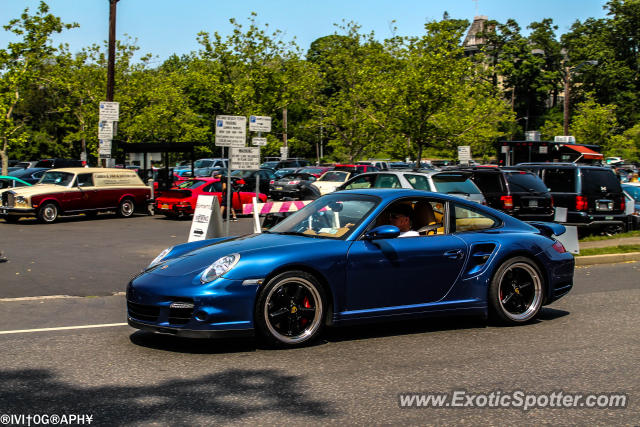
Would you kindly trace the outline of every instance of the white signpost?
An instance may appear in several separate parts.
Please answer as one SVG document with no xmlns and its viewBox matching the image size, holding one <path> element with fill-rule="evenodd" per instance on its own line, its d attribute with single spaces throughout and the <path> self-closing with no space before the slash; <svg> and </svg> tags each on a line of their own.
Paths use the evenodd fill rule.
<svg viewBox="0 0 640 427">
<path fill-rule="evenodd" d="M 98 138 L 102 140 L 112 140 L 113 138 L 113 122 L 104 121 L 100 121 L 99 124 L 98 134 Z"/>
<path fill-rule="evenodd" d="M 244 147 L 246 144 L 246 117 L 242 116 L 216 116 L 215 146 L 228 147 Z"/>
<path fill-rule="evenodd" d="M 112 140 L 108 139 L 99 139 L 99 157 L 102 159 L 107 159 L 111 157 L 112 144 Z"/>
<path fill-rule="evenodd" d="M 242 148 L 230 148 L 230 154 L 231 168 L 234 170 L 260 170 L 260 147 L 244 147 Z"/>
<path fill-rule="evenodd" d="M 252 145 L 257 146 L 266 146 L 267 144 L 267 138 L 261 137 L 253 137 L 252 140 Z"/>
<path fill-rule="evenodd" d="M 468 162 L 472 159 L 470 146 L 458 146 L 458 160 L 461 162 Z"/>
<path fill-rule="evenodd" d="M 220 209 L 217 196 L 211 196 L 199 195 L 197 201 L 189 234 L 188 242 L 204 240 L 209 238 L 222 236 L 222 219 L 220 213 Z"/>
<path fill-rule="evenodd" d="M 101 101 L 99 107 L 99 121 L 104 122 L 108 122 L 119 121 L 119 102 L 113 102 Z"/>
<path fill-rule="evenodd" d="M 257 116 L 251 115 L 249 122 L 249 130 L 257 132 L 271 132 L 271 116 Z"/>
</svg>

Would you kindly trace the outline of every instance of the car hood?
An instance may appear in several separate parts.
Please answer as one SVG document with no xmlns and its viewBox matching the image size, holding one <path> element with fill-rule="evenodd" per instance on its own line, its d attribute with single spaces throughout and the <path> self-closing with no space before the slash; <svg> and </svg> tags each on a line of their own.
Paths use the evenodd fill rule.
<svg viewBox="0 0 640 427">
<path fill-rule="evenodd" d="M 62 192 L 70 190 L 68 187 L 52 184 L 36 184 L 31 186 L 25 187 L 15 188 L 11 190 L 17 195 L 28 197 L 39 194 L 47 193 Z"/>
<path fill-rule="evenodd" d="M 309 250 L 309 244 L 329 242 L 333 239 L 319 239 L 310 237 L 273 234 L 255 234 L 226 240 L 205 246 L 164 262 L 146 272 L 155 275 L 172 277 L 198 274 L 221 257 L 235 253 L 240 254 L 240 263 L 248 258 L 252 258 L 253 262 L 265 263 L 279 256 L 284 252 Z M 296 247 L 305 245 L 304 249 Z M 256 259 L 259 255 L 260 260 Z"/>
</svg>

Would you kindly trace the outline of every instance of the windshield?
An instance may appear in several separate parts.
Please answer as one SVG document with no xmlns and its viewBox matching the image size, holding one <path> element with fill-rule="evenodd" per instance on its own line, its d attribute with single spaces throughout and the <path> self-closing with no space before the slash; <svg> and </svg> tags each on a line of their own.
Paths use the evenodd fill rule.
<svg viewBox="0 0 640 427">
<path fill-rule="evenodd" d="M 180 183 L 176 186 L 177 188 L 184 189 L 191 189 L 199 187 L 205 184 L 206 182 L 207 181 L 199 180 L 188 180 Z"/>
<path fill-rule="evenodd" d="M 204 160 L 200 159 L 202 160 L 197 160 L 194 164 L 194 168 L 202 168 L 214 166 L 212 165 L 214 164 L 213 160 Z"/>
<path fill-rule="evenodd" d="M 622 185 L 623 190 L 627 192 L 636 202 L 640 202 L 640 186 L 624 185 Z"/>
<path fill-rule="evenodd" d="M 461 175 L 447 174 L 437 174 L 432 176 L 432 179 L 436 188 L 436 191 L 451 194 L 465 194 L 469 195 L 474 194 L 478 194 L 481 192 L 476 185 L 469 179 L 465 179 L 465 176 Z"/>
<path fill-rule="evenodd" d="M 346 181 L 349 175 L 349 173 L 348 172 L 336 171 L 331 171 L 326 173 L 323 176 L 317 180 L 320 181 L 341 182 L 342 182 Z"/>
<path fill-rule="evenodd" d="M 370 213 L 378 204 L 380 200 L 376 197 L 365 195 L 333 194 L 319 198 L 272 228 L 268 232 L 279 234 L 290 234 L 314 237 L 336 239 L 346 239 L 362 222 L 368 218 Z"/>
<path fill-rule="evenodd" d="M 248 178 L 250 178 L 255 172 L 256 171 L 248 170 L 236 170 L 231 173 L 231 175 L 234 177 L 238 177 L 243 179 Z"/>
<path fill-rule="evenodd" d="M 53 171 L 49 171 L 44 174 L 39 183 L 44 184 L 54 184 L 64 186 L 68 186 L 72 182 L 74 178 L 74 174 L 65 172 Z"/>
</svg>

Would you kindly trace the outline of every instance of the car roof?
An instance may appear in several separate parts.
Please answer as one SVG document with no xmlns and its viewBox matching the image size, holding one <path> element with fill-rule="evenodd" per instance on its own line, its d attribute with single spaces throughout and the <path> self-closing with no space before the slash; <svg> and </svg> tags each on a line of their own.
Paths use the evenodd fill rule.
<svg viewBox="0 0 640 427">
<path fill-rule="evenodd" d="M 131 169 L 121 168 L 101 168 L 93 167 L 95 168 L 77 167 L 72 167 L 68 168 L 63 168 L 47 169 L 56 172 L 79 173 L 86 173 L 105 172 L 109 172 L 114 173 L 118 172 L 120 173 L 124 171 L 131 173 L 135 173 L 135 171 Z"/>
</svg>

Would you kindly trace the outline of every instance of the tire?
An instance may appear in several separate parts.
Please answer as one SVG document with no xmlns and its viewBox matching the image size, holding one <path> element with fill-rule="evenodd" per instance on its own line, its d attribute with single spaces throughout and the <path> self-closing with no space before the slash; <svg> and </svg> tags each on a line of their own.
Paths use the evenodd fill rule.
<svg viewBox="0 0 640 427">
<path fill-rule="evenodd" d="M 254 315 L 257 331 L 267 344 L 280 347 L 296 347 L 309 343 L 319 336 L 323 328 L 326 309 L 326 300 L 323 289 L 315 277 L 303 271 L 291 271 L 280 274 L 269 281 L 259 294 Z"/>
<path fill-rule="evenodd" d="M 55 203 L 49 202 L 40 207 L 37 213 L 38 220 L 43 223 L 54 223 L 58 218 L 58 207 Z"/>
<path fill-rule="evenodd" d="M 522 324 L 534 318 L 540 311 L 544 298 L 545 289 L 543 277 L 538 267 L 529 257 L 514 257 L 503 262 L 494 275 L 489 288 L 489 305 L 493 316 L 498 320 L 507 324 Z"/>
<path fill-rule="evenodd" d="M 132 199 L 128 198 L 121 200 L 117 213 L 119 217 L 126 218 L 130 217 L 134 214 L 135 210 L 135 205 Z"/>
</svg>

